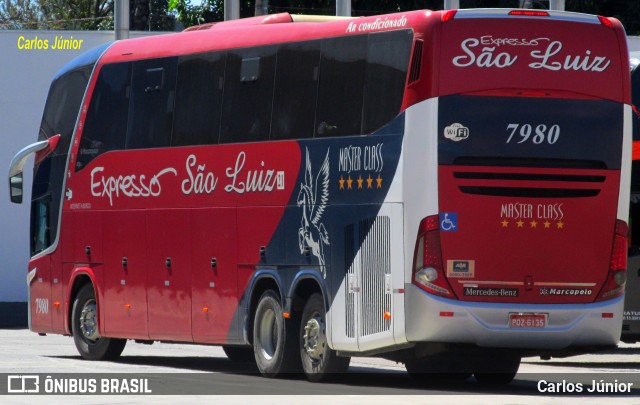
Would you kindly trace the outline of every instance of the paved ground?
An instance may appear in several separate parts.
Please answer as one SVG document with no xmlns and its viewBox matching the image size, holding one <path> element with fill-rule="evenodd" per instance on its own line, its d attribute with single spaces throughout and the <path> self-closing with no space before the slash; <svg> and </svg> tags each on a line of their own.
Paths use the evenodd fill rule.
<svg viewBox="0 0 640 405">
<path fill-rule="evenodd" d="M 219 347 L 159 343 L 149 346 L 129 342 L 121 359 L 116 362 L 93 362 L 81 360 L 76 351 L 72 338 L 54 335 L 42 337 L 25 330 L 0 330 L 0 389 L 6 383 L 9 375 L 40 375 L 42 380 L 49 374 L 56 379 L 58 372 L 79 380 L 94 379 L 98 381 L 109 377 L 109 373 L 127 373 L 115 377 L 134 379 L 139 377 L 150 381 L 155 390 L 173 395 L 134 396 L 76 395 L 39 396 L 19 394 L 0 397 L 0 404 L 62 403 L 71 404 L 221 403 L 226 404 L 315 404 L 320 403 L 343 404 L 468 404 L 582 404 L 640 404 L 640 345 L 623 345 L 614 352 L 545 361 L 533 358 L 525 360 L 515 381 L 507 387 L 491 388 L 477 384 L 473 379 L 455 384 L 417 384 L 408 378 L 402 365 L 380 359 L 358 358 L 352 360 L 350 372 L 331 384 L 312 384 L 298 377 L 272 380 L 256 375 L 255 366 L 231 363 Z M 586 392 L 594 379 L 605 382 L 633 383 L 631 393 L 615 393 L 602 396 Z M 569 387 L 583 384 L 583 394 L 579 397 L 560 396 L 549 392 L 549 386 Z M 542 380 L 548 381 L 543 387 L 548 391 L 541 394 L 538 389 Z M 214 395 L 190 395 L 203 390 Z"/>
</svg>

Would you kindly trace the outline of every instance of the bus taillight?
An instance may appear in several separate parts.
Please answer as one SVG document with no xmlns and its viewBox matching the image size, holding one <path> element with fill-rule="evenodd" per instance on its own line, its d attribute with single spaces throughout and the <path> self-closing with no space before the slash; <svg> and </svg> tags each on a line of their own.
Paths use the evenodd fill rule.
<svg viewBox="0 0 640 405">
<path fill-rule="evenodd" d="M 614 29 L 614 25 L 610 19 L 606 17 L 602 16 L 598 16 L 600 23 L 608 28 Z"/>
<path fill-rule="evenodd" d="M 446 278 L 443 270 L 441 248 L 439 226 L 439 215 L 424 218 L 421 222 L 419 229 L 414 257 L 413 283 L 424 290 L 430 293 L 446 297 L 454 297 L 453 293 Z"/>
<path fill-rule="evenodd" d="M 549 13 L 545 11 L 531 10 L 513 10 L 508 13 L 511 16 L 515 16 L 536 17 L 549 17 L 550 15 Z"/>
<path fill-rule="evenodd" d="M 608 276 L 606 281 L 596 301 L 602 301 L 614 298 L 623 294 L 626 281 L 627 253 L 628 244 L 627 240 L 628 226 L 624 221 L 618 220 L 616 222 L 615 232 Z"/>
<path fill-rule="evenodd" d="M 442 22 L 446 22 L 452 20 L 455 16 L 457 12 L 457 10 L 447 10 L 441 14 L 441 20 Z"/>
</svg>

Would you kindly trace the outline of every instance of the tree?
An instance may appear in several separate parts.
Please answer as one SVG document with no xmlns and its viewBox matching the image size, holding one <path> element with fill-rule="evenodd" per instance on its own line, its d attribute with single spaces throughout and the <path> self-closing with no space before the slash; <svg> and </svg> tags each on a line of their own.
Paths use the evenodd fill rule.
<svg viewBox="0 0 640 405">
<path fill-rule="evenodd" d="M 97 30 L 105 20 L 113 19 L 113 0 L 38 0 L 42 14 L 41 23 L 45 26 L 40 28 L 59 30 L 63 29 L 90 30 Z"/>
<path fill-rule="evenodd" d="M 33 29 L 38 28 L 37 23 L 40 13 L 39 6 L 35 0 L 5 0 L 0 3 L 0 29 Z"/>
<path fill-rule="evenodd" d="M 64 30 L 113 30 L 113 22 L 114 0 L 0 0 L 0 29 L 41 29 Z M 130 0 L 130 30 L 163 31 L 172 31 L 175 27 L 175 16 L 168 14 L 168 0 Z"/>
<path fill-rule="evenodd" d="M 176 13 L 180 22 L 182 23 L 185 28 L 195 25 L 211 22 L 220 21 L 224 20 L 224 13 L 223 0 L 203 0 L 201 5 L 193 5 L 189 0 L 168 0 L 168 10 Z"/>
<path fill-rule="evenodd" d="M 175 16 L 169 13 L 169 0 L 130 0 L 130 29 L 142 31 L 173 31 L 175 28 Z"/>
</svg>

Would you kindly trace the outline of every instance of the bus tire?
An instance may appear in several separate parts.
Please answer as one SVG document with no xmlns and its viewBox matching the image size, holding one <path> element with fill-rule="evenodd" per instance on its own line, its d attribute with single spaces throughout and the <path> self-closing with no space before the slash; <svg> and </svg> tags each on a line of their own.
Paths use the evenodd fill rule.
<svg viewBox="0 0 640 405">
<path fill-rule="evenodd" d="M 99 335 L 98 320 L 98 312 L 94 289 L 91 284 L 86 284 L 80 289 L 75 298 L 72 310 L 72 318 L 71 323 L 74 342 L 78 351 L 82 358 L 89 360 L 112 360 L 118 358 L 121 354 L 126 344 L 126 339 L 107 338 Z"/>
<path fill-rule="evenodd" d="M 305 305 L 301 319 L 299 345 L 302 368 L 308 380 L 314 382 L 330 379 L 340 373 L 345 373 L 348 369 L 350 361 L 350 357 L 341 357 L 337 356 L 336 352 L 329 347 L 326 336 L 326 315 L 322 295 L 316 293 L 311 296 Z"/>
<path fill-rule="evenodd" d="M 255 361 L 255 357 L 254 353 L 253 348 L 249 347 L 231 346 L 221 346 L 228 359 L 234 362 L 242 363 L 251 362 Z"/>
<path fill-rule="evenodd" d="M 481 372 L 475 371 L 474 376 L 478 382 L 485 385 L 505 385 L 510 383 L 515 377 L 518 371 L 522 357 L 516 356 L 506 356 L 493 359 L 489 370 L 481 370 Z"/>
<path fill-rule="evenodd" d="M 281 376 L 286 373 L 293 373 L 299 370 L 300 361 L 296 351 L 296 334 L 297 328 L 293 318 L 286 322 L 278 295 L 270 289 L 262 294 L 256 309 L 253 328 L 253 345 L 255 360 L 259 370 L 263 376 L 271 378 Z"/>
</svg>

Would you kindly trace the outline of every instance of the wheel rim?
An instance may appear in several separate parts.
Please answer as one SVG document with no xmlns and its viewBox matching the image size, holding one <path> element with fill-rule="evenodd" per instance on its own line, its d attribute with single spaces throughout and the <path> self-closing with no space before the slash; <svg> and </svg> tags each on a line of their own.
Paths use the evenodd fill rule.
<svg viewBox="0 0 640 405">
<path fill-rule="evenodd" d="M 261 349 L 261 352 L 264 358 L 271 360 L 275 354 L 278 341 L 276 319 L 275 314 L 273 310 L 267 310 L 263 315 L 260 322 L 259 329 L 258 338 Z"/>
<path fill-rule="evenodd" d="M 307 354 L 312 361 L 317 362 L 321 361 L 323 357 L 326 344 L 324 322 L 322 318 L 319 314 L 314 314 L 307 322 L 304 328 L 305 333 L 303 337 L 304 343 L 304 348 Z"/>
<path fill-rule="evenodd" d="M 95 300 L 92 299 L 87 301 L 84 305 L 80 314 L 79 324 L 82 335 L 84 339 L 90 343 L 95 343 L 99 338 L 97 319 L 97 308 Z"/>
</svg>

